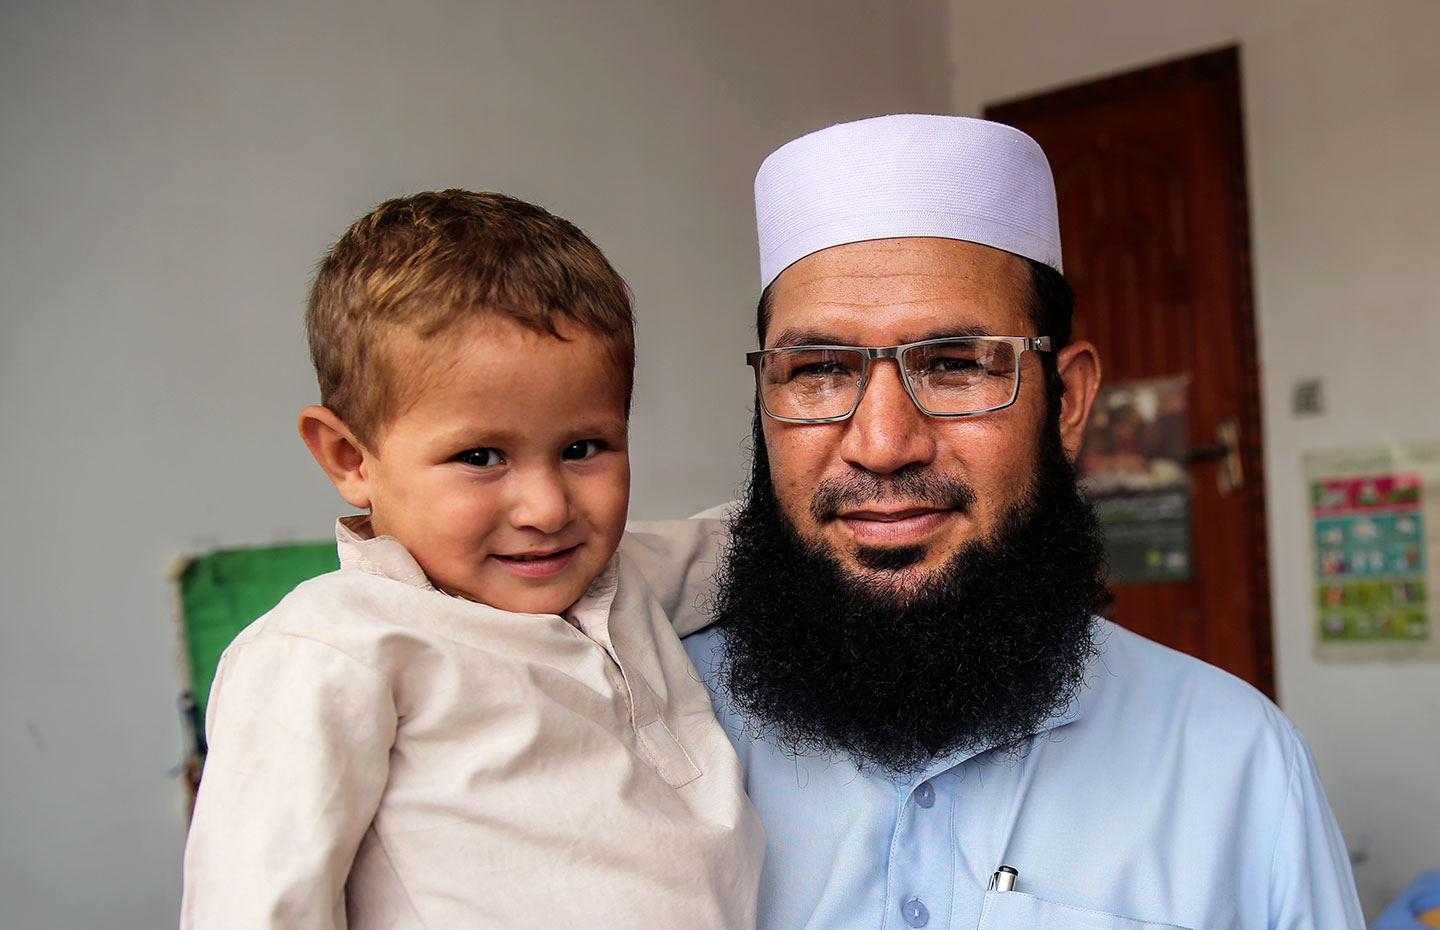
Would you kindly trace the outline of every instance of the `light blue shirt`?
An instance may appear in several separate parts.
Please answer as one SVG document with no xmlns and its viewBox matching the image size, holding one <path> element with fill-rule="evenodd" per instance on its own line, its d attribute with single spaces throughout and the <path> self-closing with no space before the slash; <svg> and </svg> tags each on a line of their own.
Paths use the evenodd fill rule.
<svg viewBox="0 0 1440 930">
<path fill-rule="evenodd" d="M 1263 694 L 1224 672 L 1105 622 L 1100 627 L 1102 654 L 1091 666 L 1081 695 L 1035 737 L 1021 760 L 990 753 L 950 755 L 910 778 L 859 770 L 848 758 L 789 754 L 753 732 L 714 687 L 716 633 L 708 630 L 685 640 L 745 768 L 747 790 L 766 828 L 767 850 L 760 892 L 758 928 L 901 930 L 908 928 L 1066 928 L 1070 930 L 1140 930 L 1144 928 L 1364 928 L 1345 847 L 1321 787 L 1311 752 L 1293 725 Z M 1013 892 L 986 891 L 992 876 L 1002 863 L 1018 871 Z"/>
</svg>

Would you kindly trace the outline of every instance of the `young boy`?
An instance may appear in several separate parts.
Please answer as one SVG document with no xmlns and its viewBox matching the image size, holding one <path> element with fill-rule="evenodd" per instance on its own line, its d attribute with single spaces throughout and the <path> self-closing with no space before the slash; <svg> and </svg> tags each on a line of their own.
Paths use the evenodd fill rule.
<svg viewBox="0 0 1440 930">
<path fill-rule="evenodd" d="M 692 666 L 622 537 L 628 499 L 627 423 L 634 368 L 629 290 L 596 247 L 573 225 L 533 205 L 500 195 L 451 190 L 386 202 L 349 229 L 319 267 L 306 320 L 324 406 L 306 407 L 298 425 L 308 448 L 347 502 L 370 513 L 337 523 L 341 570 L 304 583 L 238 636 L 222 658 L 206 714 L 209 753 L 186 848 L 182 928 L 434 927 L 750 928 L 764 840 L 742 789 L 739 765 Z"/>
</svg>

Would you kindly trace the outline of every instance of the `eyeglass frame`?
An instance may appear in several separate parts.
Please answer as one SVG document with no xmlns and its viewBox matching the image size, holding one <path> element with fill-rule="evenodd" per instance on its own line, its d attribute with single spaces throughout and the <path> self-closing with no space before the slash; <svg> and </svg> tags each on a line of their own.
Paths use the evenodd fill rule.
<svg viewBox="0 0 1440 930">
<path fill-rule="evenodd" d="M 1025 351 L 1054 352 L 1051 337 L 981 335 L 941 337 L 884 347 L 821 345 L 780 346 L 746 353 L 746 362 L 755 372 L 757 397 L 765 415 L 778 421 L 798 424 L 842 422 L 851 418 L 858 409 L 868 384 L 872 360 L 884 358 L 894 359 L 906 392 L 919 411 L 927 416 L 947 418 L 971 416 L 993 412 L 1013 405 L 1018 398 L 1021 381 L 1021 361 Z M 1006 403 L 978 410 L 953 413 L 934 412 L 925 408 L 916 395 L 909 372 L 900 360 L 901 354 L 910 349 L 935 344 L 952 342 L 1002 342 L 1011 346 L 1016 358 L 1015 380 L 1011 398 Z M 781 416 L 772 413 L 766 404 L 761 379 L 763 358 L 793 350 L 849 351 L 862 353 L 862 369 L 857 392 L 850 410 L 842 415 L 819 418 L 801 418 Z"/>
</svg>

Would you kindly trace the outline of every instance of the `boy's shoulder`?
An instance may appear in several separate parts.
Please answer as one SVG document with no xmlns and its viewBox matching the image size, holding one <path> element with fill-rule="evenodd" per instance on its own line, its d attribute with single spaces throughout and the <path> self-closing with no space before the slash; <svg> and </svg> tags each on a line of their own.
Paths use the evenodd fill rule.
<svg viewBox="0 0 1440 930">
<path fill-rule="evenodd" d="M 478 620 L 511 617 L 506 611 L 443 594 L 430 585 L 412 560 L 398 566 L 376 557 L 376 546 L 364 546 L 364 557 L 359 559 L 353 536 L 340 529 L 341 568 L 301 582 L 274 607 L 245 628 L 232 643 L 238 647 L 263 637 L 301 637 L 347 650 L 402 629 L 414 633 L 430 632 L 468 640 Z M 711 580 L 719 561 L 726 528 L 723 519 L 687 519 L 630 522 L 619 546 L 617 557 L 626 576 L 639 576 L 683 635 L 709 622 L 698 609 L 708 595 Z M 397 577 L 405 565 L 413 565 L 417 577 Z"/>
<path fill-rule="evenodd" d="M 414 602 L 414 594 L 424 596 L 424 590 L 345 565 L 338 569 L 303 581 L 282 598 L 275 606 L 251 623 L 233 642 L 239 644 L 267 636 L 297 636 L 325 642 L 348 639 L 374 632 L 374 628 L 395 625 L 395 610 L 406 601 Z"/>
</svg>

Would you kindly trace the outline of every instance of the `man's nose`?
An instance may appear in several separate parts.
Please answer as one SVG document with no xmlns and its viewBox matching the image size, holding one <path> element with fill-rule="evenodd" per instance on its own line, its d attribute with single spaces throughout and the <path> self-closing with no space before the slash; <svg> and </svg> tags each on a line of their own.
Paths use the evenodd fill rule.
<svg viewBox="0 0 1440 930">
<path fill-rule="evenodd" d="M 572 520 L 571 500 L 568 486 L 558 468 L 537 465 L 516 470 L 511 476 L 510 522 L 515 528 L 536 530 L 548 534 L 559 532 Z"/>
<path fill-rule="evenodd" d="M 933 420 L 919 409 L 905 388 L 897 361 L 890 359 L 877 359 L 872 362 L 869 378 L 856 411 L 846 423 L 840 451 L 843 459 L 848 463 L 876 474 L 890 474 L 909 465 L 931 463 L 935 454 Z"/>
</svg>

